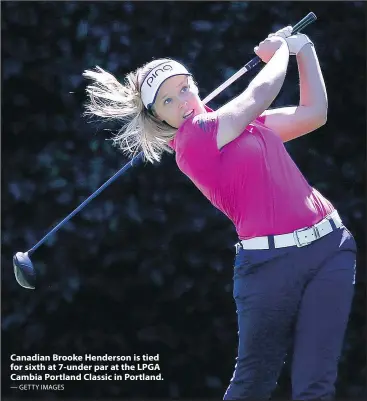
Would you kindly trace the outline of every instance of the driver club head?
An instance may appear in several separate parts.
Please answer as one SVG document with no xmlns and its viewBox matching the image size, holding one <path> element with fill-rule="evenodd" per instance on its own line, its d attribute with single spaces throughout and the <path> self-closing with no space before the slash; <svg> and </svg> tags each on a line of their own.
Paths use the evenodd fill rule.
<svg viewBox="0 0 367 401">
<path fill-rule="evenodd" d="M 25 253 L 21 252 L 17 252 L 13 257 L 14 274 L 17 281 L 22 287 L 29 289 L 35 289 L 36 279 L 36 272 L 30 259 L 27 252 Z"/>
</svg>

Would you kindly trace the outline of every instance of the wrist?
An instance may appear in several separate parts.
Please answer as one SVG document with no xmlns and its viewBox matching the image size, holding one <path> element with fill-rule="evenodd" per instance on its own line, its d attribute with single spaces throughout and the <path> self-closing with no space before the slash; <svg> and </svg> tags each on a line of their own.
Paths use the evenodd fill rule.
<svg viewBox="0 0 367 401">
<path fill-rule="evenodd" d="M 283 47 L 287 48 L 289 47 L 286 39 L 280 36 L 277 38 L 279 38 L 279 42 L 280 42 L 278 50 L 279 49 Z"/>
<path fill-rule="evenodd" d="M 302 49 L 307 45 L 309 44 L 313 45 L 312 41 L 309 38 L 309 37 L 303 34 L 298 34 L 290 36 L 286 39 L 289 49 L 290 56 L 291 55 L 295 55 L 297 56 Z"/>
<path fill-rule="evenodd" d="M 282 39 L 282 41 L 279 46 L 279 47 L 276 52 L 277 53 L 283 53 L 287 55 L 291 54 L 290 53 L 288 44 L 286 40 L 284 39 Z"/>
<path fill-rule="evenodd" d="M 296 55 L 297 58 L 304 56 L 308 54 L 312 53 L 314 45 L 311 41 L 309 42 L 304 44 L 301 48 Z"/>
</svg>

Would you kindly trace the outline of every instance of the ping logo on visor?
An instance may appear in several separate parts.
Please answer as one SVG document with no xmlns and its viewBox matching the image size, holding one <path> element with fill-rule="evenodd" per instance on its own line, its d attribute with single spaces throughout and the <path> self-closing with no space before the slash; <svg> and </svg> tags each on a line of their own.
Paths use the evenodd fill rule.
<svg viewBox="0 0 367 401">
<path fill-rule="evenodd" d="M 160 72 L 168 71 L 172 71 L 173 69 L 172 65 L 169 64 L 171 63 L 167 63 L 165 64 L 164 64 L 160 67 L 158 67 L 152 72 L 147 80 L 147 84 L 150 88 L 155 78 L 157 78 Z"/>
<path fill-rule="evenodd" d="M 187 70 L 185 66 L 174 60 L 170 60 L 161 63 L 151 70 L 144 79 L 144 80 L 141 86 L 141 96 L 144 106 L 149 110 L 153 104 L 156 98 L 156 96 L 160 88 L 164 81 L 173 76 L 180 75 L 191 75 L 191 73 Z"/>
</svg>

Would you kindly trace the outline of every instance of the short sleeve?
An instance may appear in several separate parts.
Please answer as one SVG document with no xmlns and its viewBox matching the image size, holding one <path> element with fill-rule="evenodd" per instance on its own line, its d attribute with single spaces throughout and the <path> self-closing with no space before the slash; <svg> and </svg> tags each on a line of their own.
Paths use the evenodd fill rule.
<svg viewBox="0 0 367 401">
<path fill-rule="evenodd" d="M 265 125 L 265 121 L 266 117 L 265 115 L 259 115 L 261 116 L 257 117 L 255 121 L 264 125 Z"/>
</svg>

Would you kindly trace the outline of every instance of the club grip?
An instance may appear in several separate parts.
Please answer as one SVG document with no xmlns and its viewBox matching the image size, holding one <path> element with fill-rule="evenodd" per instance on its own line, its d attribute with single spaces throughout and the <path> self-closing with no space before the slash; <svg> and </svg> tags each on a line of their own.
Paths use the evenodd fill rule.
<svg viewBox="0 0 367 401">
<path fill-rule="evenodd" d="M 313 12 L 310 12 L 301 20 L 296 24 L 294 25 L 292 30 L 292 34 L 295 34 L 301 31 L 302 30 L 311 23 L 315 21 L 316 21 L 317 17 L 316 16 Z"/>
</svg>

